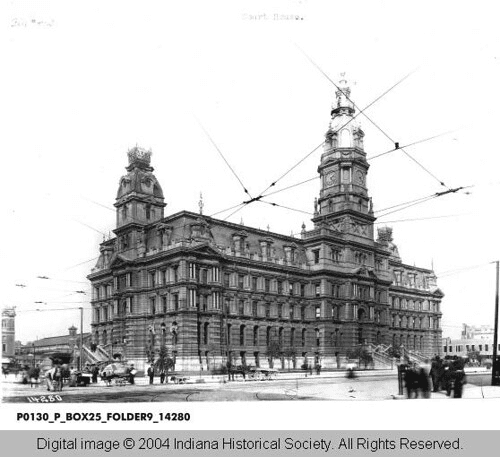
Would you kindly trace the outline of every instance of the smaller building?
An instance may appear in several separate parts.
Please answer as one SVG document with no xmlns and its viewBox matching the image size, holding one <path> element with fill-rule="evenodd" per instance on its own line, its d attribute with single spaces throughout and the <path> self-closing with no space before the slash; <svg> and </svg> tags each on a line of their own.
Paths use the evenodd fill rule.
<svg viewBox="0 0 500 457">
<path fill-rule="evenodd" d="M 43 338 L 35 341 L 29 342 L 21 347 L 20 352 L 20 360 L 25 364 L 34 364 L 47 359 L 56 354 L 70 354 L 73 359 L 73 363 L 78 363 L 80 335 L 74 325 L 68 328 L 69 334 L 65 335 Z M 83 341 L 84 345 L 90 344 L 91 333 L 83 333 Z"/>
<path fill-rule="evenodd" d="M 2 324 L 1 328 L 2 342 L 2 363 L 8 363 L 9 359 L 15 357 L 15 316 L 16 318 L 15 306 L 10 308 L 6 308 L 2 310 Z"/>
<path fill-rule="evenodd" d="M 479 355 L 481 359 L 492 359 L 493 355 L 494 335 L 494 330 L 492 326 L 488 325 L 469 325 L 464 323 L 462 326 L 461 339 L 443 338 L 442 342 L 443 352 L 443 356 L 457 356 L 465 358 L 470 358 L 471 354 Z M 500 344 L 498 344 L 498 352 L 500 355 Z"/>
<path fill-rule="evenodd" d="M 493 340 L 494 328 L 490 325 L 483 325 L 477 326 L 465 324 L 462 324 L 463 328 L 461 334 L 461 339 L 488 339 Z"/>
</svg>

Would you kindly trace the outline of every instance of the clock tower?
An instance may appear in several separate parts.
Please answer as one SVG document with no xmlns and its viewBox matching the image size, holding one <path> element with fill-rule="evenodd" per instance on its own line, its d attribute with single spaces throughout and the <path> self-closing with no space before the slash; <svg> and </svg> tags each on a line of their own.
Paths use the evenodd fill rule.
<svg viewBox="0 0 500 457">
<path fill-rule="evenodd" d="M 154 169 L 150 164 L 152 152 L 137 146 L 127 152 L 129 164 L 126 168 L 127 174 L 121 178 L 115 204 L 116 210 L 116 228 L 113 232 L 117 235 L 119 251 L 124 252 L 136 252 L 140 257 L 146 253 L 148 233 L 147 227 L 164 219 L 164 196 L 160 185 L 153 173 Z"/>
<path fill-rule="evenodd" d="M 354 116 L 355 111 L 353 103 L 350 99 L 350 90 L 344 78 L 339 83 L 336 93 L 336 99 L 331 111 L 331 120 L 329 128 L 325 136 L 324 150 L 318 170 L 321 180 L 320 196 L 315 205 L 315 212 L 313 220 L 316 226 L 326 224 L 335 230 L 373 239 L 373 224 L 374 220 L 371 199 L 368 195 L 366 180 L 369 166 L 366 157 L 363 144 L 364 133 Z"/>
</svg>

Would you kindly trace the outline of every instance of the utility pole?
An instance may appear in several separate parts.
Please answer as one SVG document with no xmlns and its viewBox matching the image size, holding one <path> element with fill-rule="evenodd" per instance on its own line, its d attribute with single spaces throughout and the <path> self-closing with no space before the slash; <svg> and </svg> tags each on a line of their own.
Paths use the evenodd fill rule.
<svg viewBox="0 0 500 457">
<path fill-rule="evenodd" d="M 82 369 L 83 349 L 83 307 L 80 307 L 80 345 L 79 364 L 79 370 L 81 373 Z"/>
<path fill-rule="evenodd" d="M 496 264 L 496 281 L 495 304 L 494 332 L 493 343 L 493 352 L 492 375 L 492 386 L 498 385 L 500 380 L 499 371 L 500 371 L 500 367 L 497 360 L 498 338 L 498 325 L 499 303 L 499 289 L 500 261 L 496 260 L 498 261 L 492 262 Z"/>
</svg>

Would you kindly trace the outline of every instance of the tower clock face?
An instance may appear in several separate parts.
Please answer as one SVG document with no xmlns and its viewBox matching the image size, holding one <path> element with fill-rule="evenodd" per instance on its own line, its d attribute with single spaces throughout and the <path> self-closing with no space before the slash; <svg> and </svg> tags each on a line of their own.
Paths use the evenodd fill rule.
<svg viewBox="0 0 500 457">
<path fill-rule="evenodd" d="M 365 179 L 363 173 L 361 171 L 357 171 L 356 175 L 356 179 L 357 183 L 363 185 L 365 181 Z"/>
<path fill-rule="evenodd" d="M 335 173 L 331 172 L 332 173 L 328 173 L 325 177 L 325 182 L 327 186 L 330 186 L 336 184 L 336 180 L 337 181 Z"/>
</svg>

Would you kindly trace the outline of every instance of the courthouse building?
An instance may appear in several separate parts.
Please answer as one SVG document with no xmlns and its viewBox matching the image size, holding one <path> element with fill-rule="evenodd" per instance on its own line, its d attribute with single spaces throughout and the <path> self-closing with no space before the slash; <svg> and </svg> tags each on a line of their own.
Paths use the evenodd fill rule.
<svg viewBox="0 0 500 457">
<path fill-rule="evenodd" d="M 280 368 L 320 363 L 325 369 L 340 366 L 345 357 L 361 346 L 385 351 L 391 346 L 428 357 L 441 353 L 440 304 L 443 294 L 438 288 L 434 271 L 405 264 L 400 257 L 389 227 L 380 228 L 375 239 L 373 210 L 367 187 L 368 164 L 363 146 L 364 134 L 355 118 L 349 88 L 342 81 L 343 89 L 337 92 L 318 170 L 321 180 L 321 190 L 315 201 L 314 226 L 310 231 L 303 228 L 300 237 L 288 236 L 221 220 L 187 211 L 164 215 L 164 195 L 151 165 L 151 152 L 135 146 L 128 153 L 127 174 L 121 178 L 116 199 L 116 236 L 100 244 L 100 258 L 88 277 L 92 284 L 92 333 L 94 342 L 108 349 L 111 345 L 128 360 L 142 367 L 150 354 L 157 354 L 163 344 L 179 370 L 209 370 L 227 363 Z"/>
</svg>

